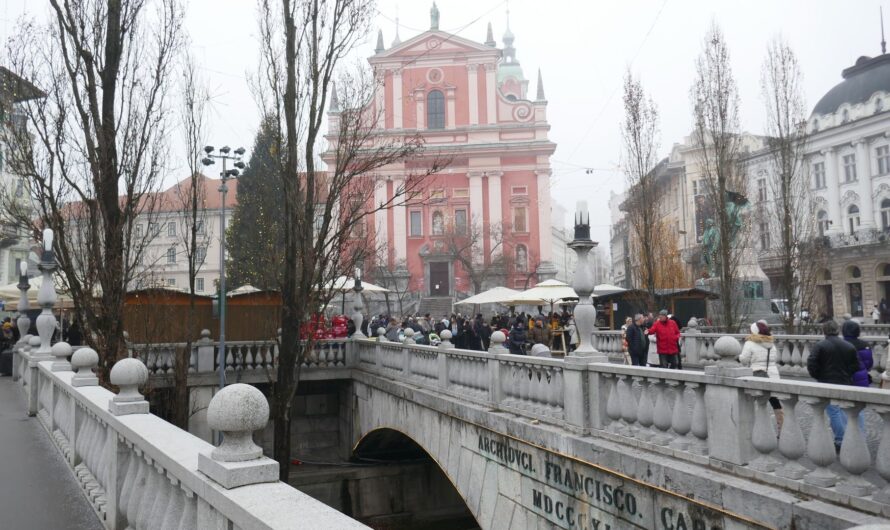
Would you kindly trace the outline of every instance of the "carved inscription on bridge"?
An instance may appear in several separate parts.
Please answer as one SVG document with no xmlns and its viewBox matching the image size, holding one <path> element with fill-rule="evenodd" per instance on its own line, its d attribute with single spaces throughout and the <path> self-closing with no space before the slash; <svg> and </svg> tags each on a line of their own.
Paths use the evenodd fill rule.
<svg viewBox="0 0 890 530">
<path fill-rule="evenodd" d="M 512 473 L 519 482 L 522 505 L 560 528 L 571 530 L 620 530 L 632 528 L 651 530 L 724 530 L 761 527 L 691 499 L 671 494 L 661 489 L 594 465 L 561 455 L 479 427 L 473 426 L 474 436 L 466 438 L 477 442 L 467 448 L 501 465 L 499 473 Z"/>
</svg>

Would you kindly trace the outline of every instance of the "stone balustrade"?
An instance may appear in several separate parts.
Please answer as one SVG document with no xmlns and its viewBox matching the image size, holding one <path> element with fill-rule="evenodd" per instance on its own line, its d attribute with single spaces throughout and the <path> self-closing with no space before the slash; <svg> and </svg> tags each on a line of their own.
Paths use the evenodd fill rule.
<svg viewBox="0 0 890 530">
<path fill-rule="evenodd" d="M 137 388 L 147 380 L 149 370 L 138 359 L 126 358 L 112 366 L 110 381 L 121 389 L 117 395 L 99 385 L 91 370 L 97 366 L 98 354 L 86 347 L 73 354 L 71 364 L 77 373 L 49 361 L 30 361 L 28 384 L 36 388 L 35 414 L 70 467 L 105 529 L 278 528 L 366 528 L 354 520 L 277 480 L 278 463 L 265 457 L 252 440 L 252 431 L 265 427 L 269 408 L 264 396 L 256 388 L 241 384 L 230 385 L 216 394 L 207 409 L 210 427 L 224 433 L 223 443 L 217 448 L 149 413 L 147 403 Z M 64 345 L 55 351 L 61 356 Z"/>
<path fill-rule="evenodd" d="M 776 347 L 778 369 L 783 377 L 809 378 L 806 366 L 811 348 L 824 337 L 820 335 L 789 335 L 773 334 Z M 684 367 L 699 368 L 715 364 L 719 358 L 715 351 L 714 344 L 717 339 L 727 334 L 702 333 L 693 328 L 681 333 L 681 351 L 684 357 Z M 593 331 L 592 338 L 595 347 L 601 352 L 607 354 L 611 361 L 624 364 L 623 334 L 621 330 Z M 872 345 L 874 357 L 874 365 L 871 371 L 873 381 L 879 382 L 881 374 L 888 369 L 888 338 L 883 336 L 864 336 L 860 338 Z M 730 335 L 743 343 L 748 335 L 742 334 Z"/>
<path fill-rule="evenodd" d="M 890 393 L 873 389 L 754 377 L 733 359 L 740 345 L 728 337 L 717 347 L 707 338 L 715 353 L 702 356 L 709 361 L 705 372 L 672 370 L 587 361 L 569 355 L 565 360 L 501 354 L 503 336 L 495 336 L 489 353 L 369 340 L 353 340 L 357 369 L 497 410 L 505 411 L 578 433 L 602 438 L 706 466 L 883 516 L 890 516 Z M 848 418 L 848 427 L 837 455 L 824 409 L 828 404 L 838 405 Z M 779 430 L 768 398 L 777 398 L 784 407 L 784 422 Z M 596 344 L 614 340 L 615 333 L 595 334 Z M 728 353 L 724 348 L 727 341 L 736 344 Z M 856 426 L 861 414 L 863 430 Z"/>
</svg>

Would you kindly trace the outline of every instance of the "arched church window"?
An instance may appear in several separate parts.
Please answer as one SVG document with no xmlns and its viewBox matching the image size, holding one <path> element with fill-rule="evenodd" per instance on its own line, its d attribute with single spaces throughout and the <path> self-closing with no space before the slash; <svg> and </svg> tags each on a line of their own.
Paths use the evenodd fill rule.
<svg viewBox="0 0 890 530">
<path fill-rule="evenodd" d="M 444 235 L 444 216 L 442 212 L 437 210 L 432 215 L 432 235 Z"/>
<path fill-rule="evenodd" d="M 429 129 L 443 129 L 445 126 L 445 107 L 444 96 L 442 92 L 438 90 L 434 90 L 429 93 L 427 99 L 427 123 Z"/>
</svg>

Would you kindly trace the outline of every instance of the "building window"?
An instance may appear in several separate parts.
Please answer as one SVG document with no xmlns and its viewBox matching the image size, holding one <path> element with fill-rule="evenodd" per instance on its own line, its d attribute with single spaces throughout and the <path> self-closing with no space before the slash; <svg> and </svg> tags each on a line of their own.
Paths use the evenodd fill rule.
<svg viewBox="0 0 890 530">
<path fill-rule="evenodd" d="M 760 225 L 760 238 L 761 250 L 768 250 L 770 247 L 770 242 L 769 223 L 763 221 Z"/>
<path fill-rule="evenodd" d="M 817 215 L 817 223 L 820 236 L 825 236 L 830 226 L 830 222 L 828 218 L 828 214 L 824 210 L 820 210 Z"/>
<path fill-rule="evenodd" d="M 198 292 L 203 292 L 204 290 L 204 278 L 202 277 L 199 277 L 195 278 L 195 291 Z"/>
<path fill-rule="evenodd" d="M 175 237 L 176 235 L 176 225 L 174 222 L 171 222 L 167 223 L 167 233 L 168 237 Z"/>
<path fill-rule="evenodd" d="M 513 232 L 523 232 L 523 233 L 528 231 L 527 220 L 527 211 L 526 207 L 514 207 L 513 210 Z"/>
<path fill-rule="evenodd" d="M 759 299 L 763 299 L 763 281 L 743 281 L 743 293 L 745 298 L 753 300 Z"/>
<path fill-rule="evenodd" d="M 422 211 L 411 211 L 409 214 L 409 229 L 410 227 L 409 235 L 412 237 L 419 237 L 423 235 L 422 224 Z"/>
<path fill-rule="evenodd" d="M 758 200 L 761 202 L 767 202 L 767 184 L 765 178 L 761 178 L 757 180 L 757 188 Z"/>
<path fill-rule="evenodd" d="M 20 198 L 24 196 L 24 179 L 22 178 L 17 179 L 15 194 L 15 197 Z"/>
<path fill-rule="evenodd" d="M 197 235 L 205 235 L 205 225 L 203 220 L 200 220 L 196 222 L 196 231 Z"/>
<path fill-rule="evenodd" d="M 824 162 L 818 162 L 813 164 L 812 168 L 813 176 L 813 185 L 814 189 L 824 189 L 826 186 L 826 182 L 825 167 Z"/>
<path fill-rule="evenodd" d="M 430 200 L 433 201 L 441 201 L 445 199 L 445 191 L 442 189 L 438 189 L 436 190 L 431 190 L 430 193 Z"/>
<path fill-rule="evenodd" d="M 468 223 L 467 222 L 467 210 L 463 209 L 459 209 L 454 211 L 454 221 L 455 231 L 459 234 L 467 234 Z"/>
<path fill-rule="evenodd" d="M 167 249 L 166 255 L 166 259 L 168 264 L 175 264 L 176 262 L 176 251 L 175 247 L 171 247 Z"/>
<path fill-rule="evenodd" d="M 852 205 L 847 209 L 848 217 L 848 222 L 849 232 L 851 236 L 860 225 L 860 211 L 858 205 Z"/>
<path fill-rule="evenodd" d="M 442 92 L 438 90 L 432 90 L 427 97 L 427 125 L 429 129 L 443 129 L 445 126 L 445 107 L 444 96 Z"/>
<path fill-rule="evenodd" d="M 693 197 L 698 196 L 699 194 L 699 181 L 697 180 L 693 180 L 692 183 L 692 193 Z"/>
<path fill-rule="evenodd" d="M 881 201 L 880 205 L 880 209 L 882 222 L 882 229 L 886 230 L 890 229 L 890 198 L 886 198 Z"/>
<path fill-rule="evenodd" d="M 876 154 L 878 165 L 878 171 L 879 175 L 885 175 L 890 173 L 890 146 L 885 145 L 877 148 L 876 150 Z"/>
<path fill-rule="evenodd" d="M 167 286 L 170 287 L 175 287 L 176 285 L 176 279 L 174 278 L 168 278 L 166 281 Z"/>
<path fill-rule="evenodd" d="M 444 234 L 444 216 L 441 211 L 433 211 L 432 218 L 432 235 L 439 236 Z"/>
<path fill-rule="evenodd" d="M 135 225 L 135 237 L 138 238 L 142 238 L 143 236 L 143 225 L 140 223 Z"/>
<path fill-rule="evenodd" d="M 848 183 L 857 181 L 856 163 L 856 159 L 855 154 L 851 154 L 843 156 L 843 161 L 845 181 Z"/>
<path fill-rule="evenodd" d="M 511 194 L 514 195 L 526 195 L 528 194 L 528 190 L 527 186 L 512 186 L 511 190 Z"/>
<path fill-rule="evenodd" d="M 848 270 L 848 277 L 852 279 L 854 279 L 861 278 L 862 274 L 861 275 L 861 270 L 859 267 L 855 266 L 851 266 Z"/>
<path fill-rule="evenodd" d="M 151 237 L 154 237 L 160 234 L 160 228 L 158 224 L 158 223 L 149 223 L 148 228 L 150 238 Z"/>
<path fill-rule="evenodd" d="M 195 265 L 202 265 L 206 259 L 207 248 L 202 246 L 195 249 Z"/>
<path fill-rule="evenodd" d="M 515 267 L 518 272 L 527 272 L 528 268 L 528 252 L 525 245 L 517 245 L 515 252 Z"/>
</svg>

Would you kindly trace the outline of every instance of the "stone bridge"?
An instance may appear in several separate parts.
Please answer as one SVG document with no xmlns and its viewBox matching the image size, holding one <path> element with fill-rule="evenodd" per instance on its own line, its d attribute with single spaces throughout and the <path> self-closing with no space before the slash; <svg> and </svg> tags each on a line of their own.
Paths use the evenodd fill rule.
<svg viewBox="0 0 890 530">
<path fill-rule="evenodd" d="M 886 522 L 890 512 L 890 393 L 881 390 L 757 378 L 734 362 L 738 341 L 700 338 L 702 371 L 675 371 L 613 364 L 604 353 L 555 359 L 509 355 L 502 346 L 503 336 L 496 332 L 489 352 L 457 350 L 446 340 L 438 347 L 360 339 L 325 344 L 308 358 L 301 372 L 307 379 L 344 381 L 349 386 L 346 436 L 354 454 L 379 455 L 411 443 L 421 447 L 441 469 L 482 529 L 519 528 L 706 530 L 746 528 L 831 529 Z M 89 364 L 75 358 L 79 375 L 64 364 L 65 348 L 48 353 L 38 337 L 17 349 L 17 375 L 28 399 L 28 408 L 48 432 L 106 528 L 153 527 L 146 518 L 158 505 L 173 506 L 180 520 L 231 528 L 301 527 L 298 505 L 333 529 L 355 524 L 342 515 L 340 520 L 281 482 L 234 486 L 200 468 L 200 454 L 210 455 L 214 446 L 173 427 L 143 410 L 119 417 L 114 410 L 132 410 L 138 380 L 126 381 L 117 397 L 105 388 L 74 383 L 80 377 L 89 378 Z M 226 363 L 231 380 L 260 383 L 274 373 L 277 352 L 273 346 L 254 346 L 235 351 Z M 861 413 L 865 430 L 848 428 L 838 456 L 823 409 L 831 403 L 841 406 L 853 426 Z M 197 344 L 192 372 L 197 386 L 213 380 L 212 344 Z M 138 353 L 146 361 L 145 376 L 164 381 L 169 375 L 162 353 Z M 776 397 L 784 404 L 785 422 L 778 437 L 768 398 Z M 803 357 L 790 345 L 788 371 Z M 134 501 L 134 494 L 152 496 L 152 503 Z M 605 347 L 610 334 L 596 339 Z"/>
</svg>

